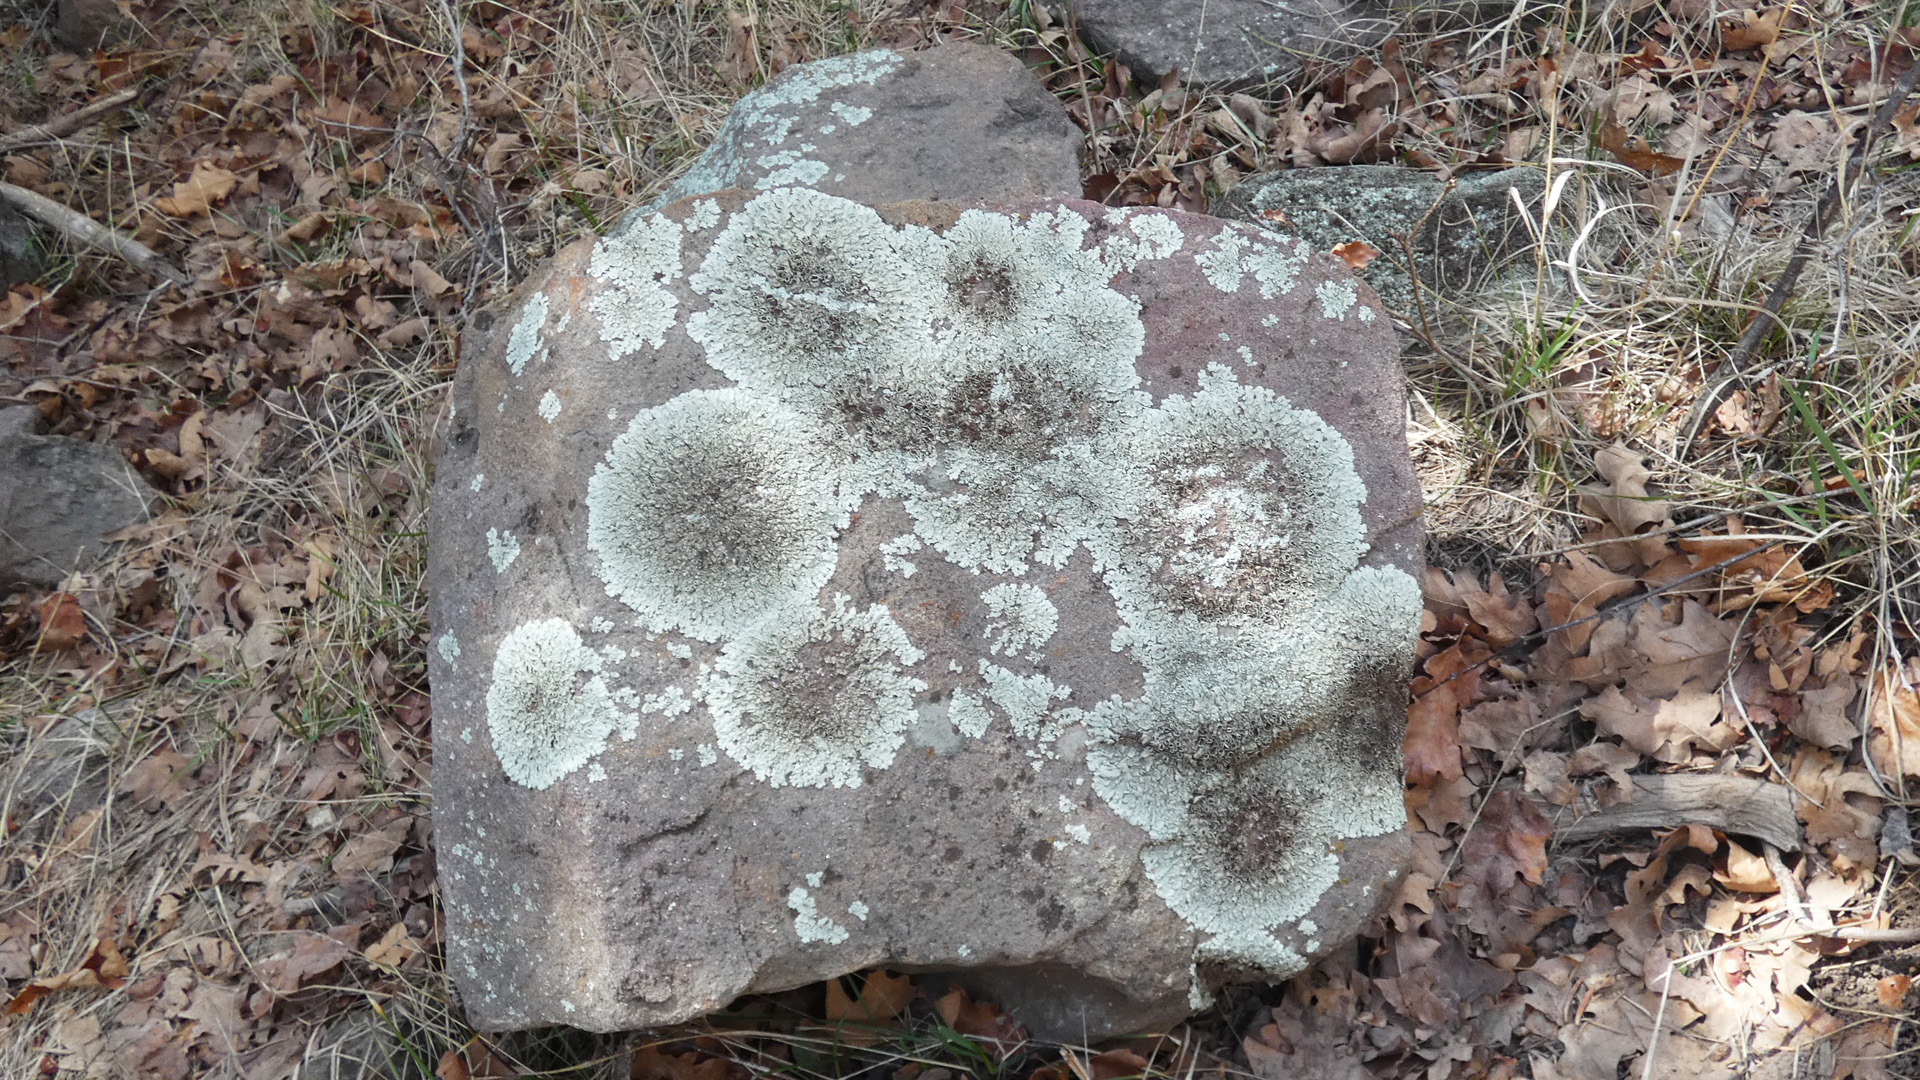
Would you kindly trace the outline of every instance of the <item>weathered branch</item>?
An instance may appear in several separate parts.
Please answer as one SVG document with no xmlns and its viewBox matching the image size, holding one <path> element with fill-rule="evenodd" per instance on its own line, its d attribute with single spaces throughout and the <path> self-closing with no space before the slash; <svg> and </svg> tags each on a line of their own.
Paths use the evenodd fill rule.
<svg viewBox="0 0 1920 1080">
<path fill-rule="evenodd" d="M 1801 846 L 1801 828 L 1794 809 L 1791 788 L 1752 778 L 1715 774 L 1634 775 L 1632 800 L 1590 811 L 1556 830 L 1556 840 L 1574 841 L 1622 830 L 1667 828 L 1699 823 L 1723 832 L 1755 837 L 1777 849 L 1798 850 Z"/>
<path fill-rule="evenodd" d="M 59 139 L 95 121 L 105 114 L 132 102 L 141 92 L 140 87 L 132 87 L 117 92 L 74 111 L 57 116 L 40 125 L 29 126 L 15 132 L 0 136 L 0 152 L 7 152 L 22 146 Z"/>
<path fill-rule="evenodd" d="M 163 278 L 176 285 L 185 285 L 188 280 L 184 274 L 151 249 L 131 238 L 100 224 L 89 217 L 37 193 L 0 181 L 0 202 L 9 203 L 48 227 L 81 244 L 116 255 L 144 272 Z"/>
</svg>

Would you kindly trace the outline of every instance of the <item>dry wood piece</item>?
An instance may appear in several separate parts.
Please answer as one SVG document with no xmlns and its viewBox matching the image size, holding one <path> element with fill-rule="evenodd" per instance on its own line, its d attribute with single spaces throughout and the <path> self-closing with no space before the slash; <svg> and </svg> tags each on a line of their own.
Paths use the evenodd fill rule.
<svg viewBox="0 0 1920 1080">
<path fill-rule="evenodd" d="M 161 277 L 177 285 L 186 285 L 187 277 L 150 248 L 42 195 L 14 185 L 0 182 L 0 200 L 12 204 L 21 211 L 79 243 L 117 255 L 144 272 Z"/>
<path fill-rule="evenodd" d="M 24 127 L 20 130 L 0 137 L 0 152 L 9 151 L 21 146 L 59 139 L 98 119 L 105 114 L 133 101 L 141 92 L 139 86 L 122 90 L 74 111 L 53 117 L 43 124 Z"/>
<path fill-rule="evenodd" d="M 1799 822 L 1794 811 L 1792 790 L 1787 786 L 1749 778 L 1715 774 L 1633 776 L 1633 800 L 1602 809 L 1592 810 L 1556 830 L 1557 841 L 1576 841 L 1623 830 L 1665 828 L 1699 823 L 1723 832 L 1755 837 L 1782 850 L 1798 850 L 1802 846 Z"/>
</svg>

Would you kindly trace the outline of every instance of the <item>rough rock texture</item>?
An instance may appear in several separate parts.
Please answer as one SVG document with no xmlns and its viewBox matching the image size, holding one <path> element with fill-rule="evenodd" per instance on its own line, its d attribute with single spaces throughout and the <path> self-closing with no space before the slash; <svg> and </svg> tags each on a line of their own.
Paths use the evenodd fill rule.
<svg viewBox="0 0 1920 1080">
<path fill-rule="evenodd" d="M 0 591 L 24 584 L 50 588 L 95 554 L 104 535 L 146 520 L 154 493 L 114 448 L 71 438 L 38 435 L 41 419 L 38 409 L 24 406 L 0 410 Z"/>
<path fill-rule="evenodd" d="M 1038 78 L 1011 55 L 986 46 L 955 43 L 916 53 L 877 50 L 796 65 L 740 100 L 731 111 L 713 145 L 649 210 L 679 199 L 730 188 L 760 190 L 802 185 L 871 205 L 922 199 L 997 201 L 1018 198 L 1075 198 L 1081 194 L 1078 161 L 1084 137 Z"/>
<path fill-rule="evenodd" d="M 127 38 L 135 26 L 121 11 L 114 0 L 58 0 L 55 33 L 59 42 L 65 47 L 82 53 Z"/>
<path fill-rule="evenodd" d="M 1510 193 L 1516 190 L 1531 212 L 1537 212 L 1544 186 L 1540 170 L 1521 168 L 1463 175 L 1451 187 L 1431 173 L 1395 166 L 1346 166 L 1282 170 L 1250 176 L 1232 189 L 1216 212 L 1223 217 L 1247 220 L 1285 235 L 1297 235 L 1322 251 L 1347 241 L 1363 240 L 1382 254 L 1360 272 L 1390 309 L 1411 314 L 1417 308 L 1405 251 L 1395 236 L 1407 236 L 1421 282 L 1432 293 L 1451 297 L 1532 243 L 1532 236 Z M 1272 211 L 1284 215 L 1286 224 L 1265 215 Z"/>
<path fill-rule="evenodd" d="M 1340 60 L 1383 40 L 1395 30 L 1390 5 L 1359 0 L 1182 0 L 1053 0 L 1051 7 L 1074 20 L 1082 37 L 1103 53 L 1113 53 L 1138 76 L 1151 83 L 1176 70 L 1184 84 L 1199 86 L 1251 86 L 1286 81 L 1298 73 L 1305 58 Z"/>
<path fill-rule="evenodd" d="M 35 241 L 29 221 L 10 206 L 0 205 L 0 291 L 16 283 L 36 280 L 45 272 L 45 256 Z"/>
<path fill-rule="evenodd" d="M 1393 891 L 1407 853 L 1398 766 L 1405 691 L 1418 620 L 1419 496 L 1406 447 L 1396 342 L 1371 293 L 1332 258 L 1241 224 L 1174 212 L 1040 201 L 989 210 L 919 202 L 872 209 L 811 190 L 784 189 L 681 200 L 610 239 L 570 247 L 519 290 L 484 350 L 462 361 L 429 520 L 437 844 L 453 974 L 471 1022 L 494 1029 L 559 1022 L 602 1030 L 670 1023 L 718 1008 L 741 993 L 789 987 L 869 966 L 963 973 L 1047 1038 L 1096 1038 L 1176 1022 L 1225 978 L 1289 975 L 1352 934 Z"/>
</svg>

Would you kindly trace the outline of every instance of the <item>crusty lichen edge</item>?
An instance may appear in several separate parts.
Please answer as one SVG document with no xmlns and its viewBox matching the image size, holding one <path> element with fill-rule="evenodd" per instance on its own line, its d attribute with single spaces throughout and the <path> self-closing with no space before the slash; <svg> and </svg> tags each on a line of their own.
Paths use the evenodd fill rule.
<svg viewBox="0 0 1920 1080">
<path fill-rule="evenodd" d="M 1305 963 L 1271 932 L 1307 913 L 1337 874 L 1339 842 L 1394 831 L 1404 820 L 1391 769 L 1358 770 L 1330 738 L 1344 717 L 1316 713 L 1314 702 L 1353 703 L 1339 688 L 1366 667 L 1406 668 L 1418 622 L 1419 589 L 1404 571 L 1358 567 L 1365 545 L 1358 509 L 1366 497 L 1345 439 L 1320 418 L 1212 363 L 1196 393 L 1152 403 L 1132 369 L 1144 339 L 1136 304 L 1107 286 L 1117 272 L 1185 254 L 1217 289 L 1271 298 L 1294 289 L 1306 250 L 1233 227 L 1192 248 L 1170 215 L 1113 210 L 1104 242 L 1088 244 L 1089 220 L 1068 209 L 1019 215 L 966 211 L 947 233 L 887 225 L 872 209 L 805 189 L 774 189 L 727 217 L 703 199 L 682 220 L 648 214 L 593 251 L 591 309 L 610 360 L 646 351 L 679 324 L 735 386 L 687 394 L 636 415 L 590 482 L 588 542 L 610 594 L 628 604 L 646 630 L 722 644 L 722 657 L 677 692 L 679 707 L 706 706 L 722 749 L 769 784 L 859 786 L 862 770 L 888 767 L 912 716 L 919 651 L 884 611 L 822 594 L 837 534 L 863 498 L 900 498 L 914 518 L 913 543 L 891 545 L 889 556 L 943 557 L 968 570 L 1020 575 L 1087 550 L 1122 615 L 1114 645 L 1146 666 L 1146 695 L 1061 708 L 1069 689 L 980 660 L 981 693 L 955 693 L 952 721 L 971 738 L 1003 719 L 1040 762 L 1063 728 L 1085 724 L 1095 789 L 1116 814 L 1150 836 L 1145 865 L 1163 900 L 1205 936 L 1195 956 L 1287 976 Z M 636 691 L 608 689 L 605 662 L 560 618 L 517 626 L 497 648 L 487 714 L 495 752 L 514 781 L 542 789 L 587 765 L 616 730 L 632 731 Z M 714 531 L 673 537 L 671 503 L 698 497 L 702 455 L 776 500 L 756 507 L 725 490 L 762 546 L 758 562 L 702 572 L 687 548 Z M 1230 804 L 1255 787 L 1292 822 L 1294 844 L 1249 875 L 1207 830 L 1214 804 Z M 826 648 L 855 675 L 835 707 L 786 718 L 767 683 L 804 645 Z M 963 444 L 953 437 L 953 394 L 984 385 L 986 406 L 1029 417 L 1083 415 L 1082 424 L 1033 422 L 1002 445 Z M 532 294 L 506 348 L 515 379 L 544 351 L 548 300 Z M 1003 591 L 985 657 L 1024 647 L 1045 621 Z M 709 306 L 681 316 L 674 291 L 686 235 L 726 224 L 687 283 Z M 848 399 L 884 394 L 909 428 L 845 422 Z M 1351 289 L 1320 286 L 1322 317 L 1375 316 Z M 1201 716 L 1212 739 L 1169 738 Z M 1242 699 L 1221 701 L 1222 678 L 1244 684 Z M 933 491 L 915 478 L 939 473 L 946 481 Z M 1346 760 L 1349 783 L 1328 785 Z"/>
</svg>

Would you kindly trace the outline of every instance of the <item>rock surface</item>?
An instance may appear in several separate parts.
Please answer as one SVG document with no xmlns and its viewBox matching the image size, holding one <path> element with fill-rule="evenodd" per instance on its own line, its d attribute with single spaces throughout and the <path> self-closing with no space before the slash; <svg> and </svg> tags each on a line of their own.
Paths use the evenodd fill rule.
<svg viewBox="0 0 1920 1080">
<path fill-rule="evenodd" d="M 1389 5 L 1361 0 L 1296 0 L 1283 4 L 1267 0 L 1054 0 L 1053 7 L 1073 19 L 1082 37 L 1101 52 L 1114 54 L 1149 85 L 1176 70 L 1183 83 L 1196 86 L 1249 87 L 1286 81 L 1299 72 L 1304 58 L 1342 60 L 1385 39 L 1395 29 Z"/>
<path fill-rule="evenodd" d="M 35 281 L 45 272 L 45 255 L 35 241 L 30 224 L 26 218 L 10 206 L 0 204 L 0 292 L 17 283 Z"/>
<path fill-rule="evenodd" d="M 1406 253 L 1395 236 L 1406 236 L 1414 254 L 1412 268 L 1431 295 L 1456 296 L 1488 271 L 1528 247 L 1533 239 L 1510 194 L 1516 190 L 1531 212 L 1537 212 L 1543 188 L 1542 172 L 1528 167 L 1466 174 L 1451 186 L 1431 173 L 1395 166 L 1346 166 L 1282 170 L 1250 176 L 1232 189 L 1216 212 L 1223 217 L 1249 221 L 1285 235 L 1296 235 L 1322 251 L 1346 241 L 1365 241 L 1381 254 L 1360 273 L 1390 309 L 1411 315 L 1417 308 Z M 1276 212 L 1285 216 L 1285 224 L 1265 215 Z"/>
<path fill-rule="evenodd" d="M 1408 852 L 1397 764 L 1418 614 L 1419 496 L 1406 446 L 1397 346 L 1372 294 L 1332 258 L 1245 225 L 1176 212 L 1041 201 L 981 210 L 915 202 L 873 209 L 806 189 L 683 199 L 610 239 L 571 246 L 521 288 L 485 351 L 462 360 L 429 519 L 437 847 L 453 975 L 472 1023 L 493 1030 L 559 1022 L 603 1031 L 669 1023 L 721 1008 L 740 993 L 787 988 L 870 966 L 963 973 L 1047 1038 L 1093 1039 L 1177 1022 L 1226 978 L 1289 975 L 1354 933 L 1392 893 Z"/>
<path fill-rule="evenodd" d="M 784 186 L 809 187 L 871 205 L 913 200 L 1002 200 L 1018 198 L 1074 198 L 1082 194 L 1078 163 L 1084 137 L 1039 78 L 1008 53 L 985 46 L 957 42 L 913 54 L 880 49 L 796 65 L 738 101 L 707 152 L 649 210 L 679 199 L 730 188 L 761 190 Z"/>
<path fill-rule="evenodd" d="M 130 36 L 134 26 L 113 0 L 58 0 L 55 34 L 60 44 L 71 50 L 82 53 L 116 42 Z"/>
<path fill-rule="evenodd" d="M 23 585 L 51 587 L 95 555 L 104 535 L 146 520 L 154 494 L 115 448 L 76 439 L 38 435 L 41 413 L 29 406 L 0 409 L 0 591 Z"/>
</svg>

